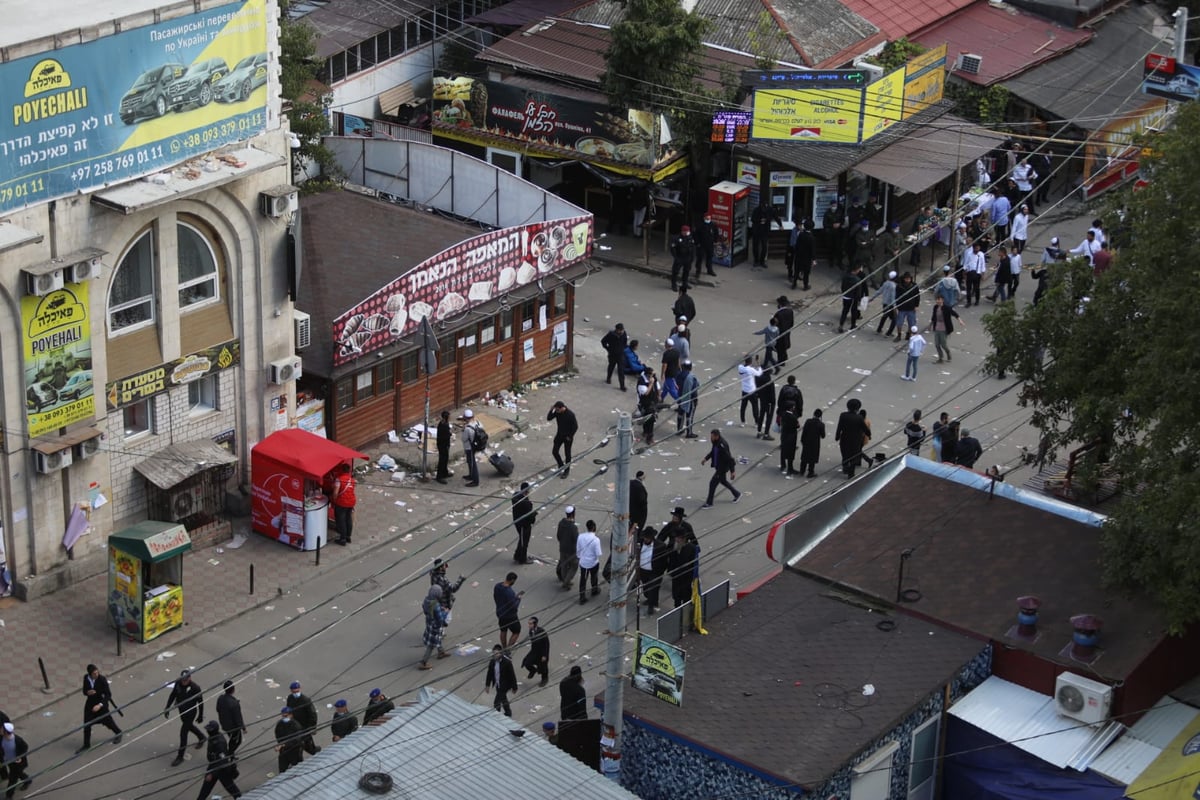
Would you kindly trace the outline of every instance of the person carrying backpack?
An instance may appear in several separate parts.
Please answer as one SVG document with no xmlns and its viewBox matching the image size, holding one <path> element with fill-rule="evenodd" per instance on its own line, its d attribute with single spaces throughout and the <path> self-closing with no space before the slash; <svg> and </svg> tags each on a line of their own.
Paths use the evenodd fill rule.
<svg viewBox="0 0 1200 800">
<path fill-rule="evenodd" d="M 469 473 L 463 477 L 468 481 L 466 486 L 476 488 L 479 484 L 479 474 L 476 453 L 481 452 L 486 448 L 488 441 L 488 435 L 475 418 L 474 413 L 470 408 L 463 412 L 463 418 L 466 422 L 461 433 L 461 439 Z"/>
</svg>

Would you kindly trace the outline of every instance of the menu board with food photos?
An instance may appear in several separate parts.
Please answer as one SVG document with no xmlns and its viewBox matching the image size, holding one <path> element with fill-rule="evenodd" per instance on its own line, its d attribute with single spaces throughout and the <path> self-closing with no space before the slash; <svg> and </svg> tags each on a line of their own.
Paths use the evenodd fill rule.
<svg viewBox="0 0 1200 800">
<path fill-rule="evenodd" d="M 470 309 L 589 258 L 593 242 L 593 218 L 589 215 L 538 222 L 492 231 L 463 241 L 412 268 L 339 316 L 333 321 L 334 365 L 340 366 L 416 332 L 422 319 L 429 317 L 435 322 L 451 322 Z"/>
</svg>

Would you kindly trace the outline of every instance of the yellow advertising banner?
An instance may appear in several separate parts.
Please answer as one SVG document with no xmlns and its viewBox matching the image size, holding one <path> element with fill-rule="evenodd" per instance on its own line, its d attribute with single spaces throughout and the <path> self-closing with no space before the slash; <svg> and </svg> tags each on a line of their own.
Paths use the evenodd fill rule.
<svg viewBox="0 0 1200 800">
<path fill-rule="evenodd" d="M 867 86 L 866 91 L 863 114 L 862 140 L 865 141 L 887 129 L 902 119 L 903 94 L 905 83 L 905 69 L 900 68 Z"/>
<path fill-rule="evenodd" d="M 916 57 L 906 64 L 903 93 L 903 117 L 907 118 L 940 101 L 943 96 L 945 81 L 947 53 L 947 45 L 943 44 Z"/>
<path fill-rule="evenodd" d="M 760 139 L 834 143 L 858 143 L 863 109 L 863 90 L 859 88 L 835 88 L 814 90 L 774 89 L 754 91 L 753 102 L 752 137 Z"/>
<path fill-rule="evenodd" d="M 40 436 L 76 422 L 94 418 L 91 336 L 88 305 L 88 284 L 71 284 L 42 296 L 28 295 L 21 298 L 23 353 L 27 423 L 30 437 Z"/>
<path fill-rule="evenodd" d="M 1196 717 L 1167 745 L 1155 759 L 1127 788 L 1124 796 L 1140 800 L 1193 800 L 1200 795 L 1200 717 Z"/>
</svg>

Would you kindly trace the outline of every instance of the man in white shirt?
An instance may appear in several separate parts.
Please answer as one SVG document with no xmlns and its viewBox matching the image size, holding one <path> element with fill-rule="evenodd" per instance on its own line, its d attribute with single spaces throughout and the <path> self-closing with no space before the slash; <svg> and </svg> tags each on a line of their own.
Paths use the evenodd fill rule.
<svg viewBox="0 0 1200 800">
<path fill-rule="evenodd" d="M 1095 234 L 1096 241 L 1099 245 L 1103 245 L 1107 240 L 1103 228 L 1103 223 L 1101 219 L 1097 218 L 1093 220 L 1093 221 L 1089 231 Z"/>
<path fill-rule="evenodd" d="M 585 588 L 590 575 L 592 597 L 598 595 L 600 591 L 598 584 L 599 565 L 602 557 L 602 547 L 596 531 L 596 523 L 588 519 L 585 530 L 579 534 L 576 544 L 576 555 L 579 562 L 580 575 L 579 590 L 579 596 L 580 604 L 586 604 L 587 598 Z"/>
<path fill-rule="evenodd" d="M 983 277 L 987 270 L 986 256 L 982 251 L 980 242 L 976 241 L 972 245 L 972 251 L 966 255 L 964 263 L 964 271 L 966 279 L 966 308 L 971 307 L 973 296 L 975 305 L 979 305 L 981 297 L 981 285 Z"/>
<path fill-rule="evenodd" d="M 1009 256 L 1011 277 L 1009 299 L 1014 298 L 1019 284 L 1023 264 L 1020 252 L 1014 248 Z"/>
<path fill-rule="evenodd" d="M 1026 158 L 1022 158 L 1012 171 L 1012 177 L 1018 188 L 1028 200 L 1033 191 L 1033 183 L 1038 177 L 1037 173 L 1028 162 Z"/>
<path fill-rule="evenodd" d="M 1026 246 L 1028 235 L 1029 213 L 1029 206 L 1026 204 L 1022 204 L 1017 214 L 1012 218 L 1011 231 L 1011 236 L 1013 247 L 1013 252 L 1018 255 L 1022 253 Z"/>
<path fill-rule="evenodd" d="M 755 364 L 759 357 L 747 355 L 742 363 L 738 368 L 738 374 L 740 379 L 742 398 L 740 408 L 740 420 L 744 428 L 746 421 L 745 417 L 747 405 L 751 408 L 753 418 L 757 429 L 760 422 L 760 416 L 757 395 L 757 387 L 755 379 L 762 374 L 763 370 Z"/>
<path fill-rule="evenodd" d="M 1089 265 L 1093 265 L 1093 257 L 1095 253 L 1101 249 L 1101 244 L 1097 237 L 1096 229 L 1092 228 L 1087 231 L 1086 237 L 1080 245 L 1068 252 L 1073 255 L 1081 255 L 1085 257 Z"/>
</svg>

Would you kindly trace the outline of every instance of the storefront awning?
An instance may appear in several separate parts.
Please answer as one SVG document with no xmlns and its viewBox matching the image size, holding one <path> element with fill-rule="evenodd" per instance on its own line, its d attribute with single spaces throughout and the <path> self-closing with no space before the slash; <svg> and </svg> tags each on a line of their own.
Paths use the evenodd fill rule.
<svg viewBox="0 0 1200 800">
<path fill-rule="evenodd" d="M 369 456 L 332 441 L 300 429 L 286 429 L 271 434 L 254 446 L 253 455 L 262 456 L 316 478 L 322 478 L 337 466 L 358 459 L 368 460 Z"/>
<path fill-rule="evenodd" d="M 108 540 L 110 545 L 143 561 L 156 562 L 181 554 L 191 549 L 192 543 L 184 526 L 180 524 L 148 520 L 110 535 Z"/>
<path fill-rule="evenodd" d="M 167 447 L 134 466 L 136 471 L 160 489 L 169 489 L 205 470 L 215 467 L 235 463 L 238 459 L 226 449 L 210 440 L 197 440 Z"/>
<path fill-rule="evenodd" d="M 907 192 L 918 193 L 934 186 L 957 169 L 974 161 L 1002 144 L 1003 137 L 952 115 L 945 115 L 881 150 L 855 165 L 856 170 Z"/>
<path fill-rule="evenodd" d="M 416 105 L 424 102 L 426 98 L 416 97 L 412 81 L 408 81 L 385 91 L 379 95 L 380 110 L 384 115 L 395 116 L 400 107 L 406 105 Z"/>
</svg>

